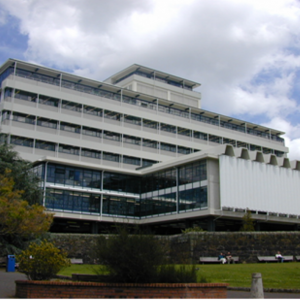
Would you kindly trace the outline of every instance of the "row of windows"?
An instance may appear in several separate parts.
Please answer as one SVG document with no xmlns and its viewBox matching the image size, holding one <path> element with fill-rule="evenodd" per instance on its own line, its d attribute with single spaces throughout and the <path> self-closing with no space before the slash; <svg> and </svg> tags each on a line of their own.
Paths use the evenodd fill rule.
<svg viewBox="0 0 300 300">
<path fill-rule="evenodd" d="M 60 125 L 60 130 L 67 131 L 78 134 L 82 133 L 84 135 L 116 141 L 146 147 L 184 154 L 188 154 L 197 151 L 196 149 L 193 150 L 189 148 L 181 146 L 177 146 L 172 144 L 160 143 L 156 141 L 141 138 L 97 129 L 64 122 L 59 122 L 51 119 L 37 118 L 36 124 L 39 126 L 55 129 Z M 162 123 L 161 126 L 162 130 L 170 132 L 178 132 L 179 135 L 192 136 L 197 139 L 208 140 L 215 143 L 222 144 L 230 144 L 236 147 L 244 147 L 253 150 L 263 151 L 266 154 L 274 152 L 277 156 L 282 157 L 285 152 L 277 151 L 273 151 L 272 149 L 264 148 L 260 146 L 249 144 L 242 142 L 225 138 L 219 136 L 211 135 L 195 131 L 188 130 L 184 128 L 168 125 Z M 27 115 L 14 112 L 11 118 L 16 121 L 35 125 L 35 116 Z M 2 121 L 10 118 L 11 111 L 2 111 Z"/>
<path fill-rule="evenodd" d="M 119 163 L 129 164 L 139 166 L 146 166 L 151 165 L 158 162 L 153 160 L 145 159 L 140 158 L 116 154 L 107 152 L 98 151 L 90 149 L 76 147 L 67 145 L 59 144 L 59 145 L 54 143 L 40 140 L 35 140 L 27 138 L 12 135 L 10 138 L 10 144 L 15 145 L 45 150 L 50 151 L 56 151 L 63 153 L 85 157 L 93 158 L 98 159 L 102 159 L 107 161 L 111 161 Z M 1 135 L 1 143 L 7 142 L 7 135 Z"/>
<path fill-rule="evenodd" d="M 186 186 L 187 187 L 194 183 L 207 180 L 206 161 L 198 161 L 176 168 L 172 168 L 146 175 L 142 177 L 124 174 L 109 172 L 104 172 L 102 178 L 102 172 L 83 168 L 66 166 L 57 164 L 49 163 L 47 167 L 46 182 L 55 183 L 66 185 L 96 188 L 103 190 L 113 191 L 137 194 L 145 194 L 151 192 L 153 193 L 178 186 L 182 187 Z M 45 164 L 43 163 L 34 169 L 38 173 L 42 180 L 44 180 Z"/>
<path fill-rule="evenodd" d="M 12 115 L 12 120 L 15 121 L 34 125 L 36 123 L 39 126 L 55 129 L 59 127 L 61 131 L 66 131 L 78 134 L 82 133 L 84 135 L 111 140 L 118 142 L 121 142 L 129 144 L 133 144 L 139 146 L 147 147 L 164 150 L 164 151 L 177 152 L 183 154 L 187 154 L 192 153 L 192 149 L 186 147 L 173 145 L 174 144 L 161 143 L 133 136 L 123 135 L 118 133 L 81 126 L 74 124 L 64 122 L 60 122 L 53 120 L 42 118 L 37 118 L 37 121 L 35 122 L 35 117 L 28 115 L 14 112 Z M 2 111 L 2 121 L 9 119 L 11 112 L 7 111 Z"/>
<path fill-rule="evenodd" d="M 220 120 L 213 117 L 205 116 L 205 112 L 195 113 L 160 104 L 156 105 L 148 101 L 123 95 L 121 100 L 121 94 L 115 93 L 101 89 L 88 86 L 78 83 L 67 81 L 63 79 L 62 80 L 48 76 L 39 74 L 35 72 L 31 72 L 19 69 L 16 69 L 16 75 L 34 80 L 46 82 L 50 84 L 53 84 L 72 89 L 102 97 L 108 98 L 112 100 L 122 101 L 133 105 L 138 105 L 153 110 L 157 110 L 161 112 L 195 120 L 200 122 L 204 122 L 212 125 L 219 126 L 229 129 L 234 130 L 269 139 L 283 143 L 285 141 L 278 136 L 257 130 L 254 128 L 248 128 L 244 125 L 233 124 L 229 121 Z M 65 108 L 75 110 L 77 109 L 82 110 L 81 105 L 76 104 L 72 105 L 66 103 L 63 104 Z M 10 68 L 2 74 L 2 80 L 13 72 L 13 68 Z"/>
<path fill-rule="evenodd" d="M 112 215 L 116 216 L 133 217 L 141 218 L 142 217 L 164 214 L 175 213 L 177 212 L 177 206 L 176 193 L 172 193 L 161 195 L 159 197 L 143 199 L 132 198 L 117 196 L 113 196 L 103 195 L 102 201 L 100 195 L 88 193 L 53 189 L 46 189 L 45 208 L 57 211 L 65 211 L 77 213 Z M 178 209 L 178 213 L 182 212 L 207 208 L 207 188 L 203 187 L 179 192 Z"/>
</svg>

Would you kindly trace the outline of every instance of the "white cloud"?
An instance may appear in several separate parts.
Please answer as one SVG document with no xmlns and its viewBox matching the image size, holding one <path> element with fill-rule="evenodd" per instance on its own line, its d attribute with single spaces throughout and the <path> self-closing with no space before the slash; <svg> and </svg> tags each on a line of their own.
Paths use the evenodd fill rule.
<svg viewBox="0 0 300 300">
<path fill-rule="evenodd" d="M 298 125 L 289 120 L 291 113 L 299 113 L 300 96 L 293 94 L 300 75 L 300 3 L 296 0 L 276 0 L 272 1 L 252 0 L 216 0 L 212 1 L 180 0 L 58 0 L 0 0 L 0 5 L 12 15 L 20 19 L 20 31 L 29 37 L 26 55 L 28 60 L 54 67 L 63 68 L 81 75 L 102 80 L 115 72 L 132 64 L 137 63 L 200 82 L 203 107 L 209 110 L 238 117 L 245 117 L 251 122 L 252 118 L 259 116 L 263 123 L 272 123 L 272 127 L 280 129 L 284 120 L 290 127 L 285 137 L 300 160 L 300 147 L 297 141 L 300 136 Z M 5 20 L 0 14 L 0 22 Z"/>
</svg>

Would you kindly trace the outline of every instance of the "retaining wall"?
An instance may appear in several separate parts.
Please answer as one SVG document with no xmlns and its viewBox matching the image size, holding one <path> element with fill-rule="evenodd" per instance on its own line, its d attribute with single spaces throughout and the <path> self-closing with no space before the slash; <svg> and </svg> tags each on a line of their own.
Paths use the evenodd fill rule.
<svg viewBox="0 0 300 300">
<path fill-rule="evenodd" d="M 200 256 L 217 256 L 221 252 L 226 252 L 230 251 L 233 256 L 239 256 L 241 262 L 257 262 L 257 256 L 262 256 L 275 255 L 279 250 L 283 255 L 300 255 L 300 232 L 292 232 L 208 232 L 192 233 L 169 236 L 157 236 L 160 241 L 165 244 L 169 256 L 174 263 L 185 263 L 198 262 Z M 59 247 L 64 249 L 68 252 L 70 257 L 82 258 L 84 263 L 93 263 L 96 257 L 94 251 L 98 235 L 86 234 L 51 234 L 52 241 Z M 105 237 L 109 238 L 109 234 Z"/>
</svg>

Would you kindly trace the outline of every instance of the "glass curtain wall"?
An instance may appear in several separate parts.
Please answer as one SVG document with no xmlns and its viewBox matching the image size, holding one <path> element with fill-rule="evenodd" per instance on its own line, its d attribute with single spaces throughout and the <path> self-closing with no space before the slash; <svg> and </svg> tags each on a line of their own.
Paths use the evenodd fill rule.
<svg viewBox="0 0 300 300">
<path fill-rule="evenodd" d="M 177 213 L 197 209 L 202 209 L 207 207 L 207 189 L 204 182 L 207 178 L 206 171 L 206 161 L 199 161 L 193 163 L 160 171 L 142 177 L 110 172 L 105 172 L 55 164 L 49 163 L 46 169 L 46 183 L 56 185 L 56 188 L 52 187 L 46 189 L 46 193 L 45 204 L 48 209 L 71 212 L 120 216 L 137 218 L 162 214 Z M 45 163 L 35 167 L 35 171 L 43 180 L 45 176 Z M 107 195 L 107 192 L 116 192 L 114 193 Z M 71 188 L 66 191 L 65 187 Z M 77 188 L 82 188 L 81 192 Z"/>
<path fill-rule="evenodd" d="M 206 161 L 200 161 L 185 165 L 178 168 L 173 168 L 158 172 L 145 176 L 141 180 L 141 209 L 140 216 L 142 217 L 154 215 L 181 212 L 196 209 L 201 209 L 207 207 L 207 190 L 206 186 L 201 186 L 201 182 L 207 179 L 206 168 Z"/>
<path fill-rule="evenodd" d="M 206 161 L 199 161 L 197 162 L 179 167 L 179 211 L 184 211 L 196 209 L 200 209 L 206 207 L 207 207 L 207 186 L 201 186 L 201 181 L 207 180 Z"/>
</svg>

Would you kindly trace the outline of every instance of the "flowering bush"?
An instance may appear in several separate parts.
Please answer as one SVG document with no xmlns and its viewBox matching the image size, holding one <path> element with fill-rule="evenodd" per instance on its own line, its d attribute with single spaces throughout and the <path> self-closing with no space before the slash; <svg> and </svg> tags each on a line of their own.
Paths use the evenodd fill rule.
<svg viewBox="0 0 300 300">
<path fill-rule="evenodd" d="M 65 267 L 70 266 L 70 261 L 67 257 L 67 253 L 64 251 L 57 248 L 50 242 L 44 240 L 39 244 L 35 243 L 31 243 L 27 249 L 21 252 L 21 254 L 16 256 L 17 261 L 19 262 L 19 267 L 20 271 L 26 274 L 29 280 L 48 280 L 54 277 L 61 269 Z"/>
</svg>

